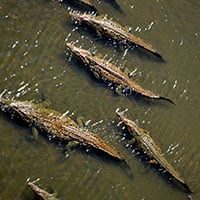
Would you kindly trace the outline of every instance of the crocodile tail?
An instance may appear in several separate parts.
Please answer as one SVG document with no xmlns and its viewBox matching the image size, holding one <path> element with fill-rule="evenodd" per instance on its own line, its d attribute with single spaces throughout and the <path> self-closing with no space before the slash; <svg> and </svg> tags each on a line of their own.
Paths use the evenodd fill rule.
<svg viewBox="0 0 200 200">
<path fill-rule="evenodd" d="M 182 183 L 182 185 L 185 189 L 185 190 L 191 194 L 193 193 L 193 192 L 186 183 Z"/>
<path fill-rule="evenodd" d="M 157 52 L 152 52 L 157 58 L 161 60 L 161 62 L 162 62 L 166 63 L 165 59 Z"/>
<path fill-rule="evenodd" d="M 175 105 L 176 105 L 172 100 L 166 97 L 160 96 L 157 98 L 164 100 L 165 100 Z"/>
</svg>

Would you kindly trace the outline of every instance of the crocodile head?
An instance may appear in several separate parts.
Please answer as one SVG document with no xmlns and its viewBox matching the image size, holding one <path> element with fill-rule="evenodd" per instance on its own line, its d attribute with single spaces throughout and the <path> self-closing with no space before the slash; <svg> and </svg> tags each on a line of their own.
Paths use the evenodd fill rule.
<svg viewBox="0 0 200 200">
<path fill-rule="evenodd" d="M 31 121 L 31 114 L 34 109 L 35 109 L 33 104 L 31 102 L 25 101 L 21 102 L 23 101 L 17 101 L 1 98 L 0 99 L 0 106 L 2 111 L 10 113 L 12 116 L 14 112 L 15 114 L 13 115 L 21 116 L 19 117 L 25 120 L 27 119 L 29 122 L 29 118 Z"/>
<path fill-rule="evenodd" d="M 117 115 L 122 121 L 126 126 L 131 135 L 135 138 L 137 138 L 141 136 L 140 129 L 135 122 L 130 120 L 123 115 L 122 113 L 118 112 L 116 112 Z"/>
<path fill-rule="evenodd" d="M 89 60 L 90 57 L 92 57 L 92 55 L 89 51 L 76 47 L 72 44 L 70 43 L 66 43 L 66 45 L 70 51 L 83 61 L 85 64 L 89 64 L 90 61 Z"/>
<path fill-rule="evenodd" d="M 27 111 L 32 109 L 32 104 L 28 102 L 14 101 L 7 99 L 1 97 L 0 100 L 0 104 L 2 108 L 2 110 L 12 110 L 17 112 L 19 111 L 23 112 L 27 112 Z"/>
<path fill-rule="evenodd" d="M 93 20 L 96 15 L 94 14 L 87 14 L 85 13 L 83 14 L 77 11 L 70 11 L 69 14 L 72 19 L 76 21 L 84 22 L 88 22 L 88 23 L 92 21 L 90 20 Z"/>
<path fill-rule="evenodd" d="M 90 13 L 89 14 L 85 13 L 83 14 L 79 12 L 75 11 L 71 11 L 69 14 L 73 21 L 74 20 L 76 22 L 83 23 L 89 26 L 94 28 L 96 31 L 96 32 L 100 34 L 102 32 L 103 28 L 103 24 L 107 21 L 107 17 L 106 15 L 104 16 L 102 15 L 96 16 L 96 14 Z"/>
<path fill-rule="evenodd" d="M 34 109 L 34 107 L 32 103 L 27 101 L 12 101 L 9 106 L 11 108 L 9 109 L 19 114 L 19 116 L 22 116 L 20 117 L 24 119 L 26 118 L 28 119 L 31 115 L 31 114 Z"/>
</svg>

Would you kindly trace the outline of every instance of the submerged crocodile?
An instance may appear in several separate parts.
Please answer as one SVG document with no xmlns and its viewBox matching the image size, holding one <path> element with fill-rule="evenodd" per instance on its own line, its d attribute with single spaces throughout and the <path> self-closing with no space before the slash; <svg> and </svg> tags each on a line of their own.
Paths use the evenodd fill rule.
<svg viewBox="0 0 200 200">
<path fill-rule="evenodd" d="M 168 98 L 159 95 L 149 90 L 143 88 L 134 81 L 131 79 L 129 77 L 126 73 L 122 72 L 119 68 L 108 61 L 93 55 L 88 51 L 84 49 L 76 47 L 70 43 L 65 44 L 77 57 L 81 59 L 83 63 L 89 66 L 91 70 L 97 78 L 102 78 L 102 79 L 114 84 L 120 89 L 123 90 L 127 90 L 131 92 L 135 92 L 143 96 L 153 99 L 163 99 L 168 101 L 174 104 L 174 102 Z"/>
<path fill-rule="evenodd" d="M 160 148 L 154 141 L 150 136 L 147 130 L 141 128 L 137 126 L 137 124 L 133 121 L 132 121 L 125 117 L 122 113 L 118 112 L 115 113 L 118 115 L 119 119 L 120 118 L 127 128 L 131 136 L 132 136 L 133 142 L 135 142 L 139 149 L 149 157 L 151 163 L 159 165 L 169 174 L 179 183 L 190 193 L 192 193 L 192 192 L 188 186 L 185 181 L 181 176 L 172 166 L 165 158 L 162 153 Z"/>
<path fill-rule="evenodd" d="M 97 16 L 93 14 L 82 14 L 79 12 L 75 11 L 71 11 L 69 14 L 74 21 L 79 21 L 95 29 L 97 33 L 101 36 L 102 35 L 106 36 L 120 42 L 120 43 L 127 44 L 135 45 L 150 52 L 163 60 L 162 56 L 158 53 L 156 49 L 150 44 L 137 37 L 134 35 L 128 30 L 119 24 L 109 19 L 108 20 L 106 16 Z"/>
<path fill-rule="evenodd" d="M 112 147 L 100 138 L 88 130 L 84 130 L 78 126 L 78 124 L 64 114 L 62 114 L 56 111 L 44 108 L 36 104 L 26 101 L 13 101 L 0 97 L 0 107 L 2 111 L 10 113 L 10 114 L 19 118 L 31 125 L 32 125 L 41 130 L 43 130 L 50 134 L 54 137 L 56 137 L 62 140 L 71 141 L 77 141 L 86 145 L 89 145 L 104 152 L 117 159 L 123 160 L 122 155 Z"/>
<path fill-rule="evenodd" d="M 28 185 L 34 193 L 42 199 L 45 200 L 58 200 L 58 198 L 56 198 L 56 194 L 53 194 L 49 193 L 46 191 L 42 189 L 36 185 L 32 182 L 29 182 L 27 183 Z"/>
</svg>

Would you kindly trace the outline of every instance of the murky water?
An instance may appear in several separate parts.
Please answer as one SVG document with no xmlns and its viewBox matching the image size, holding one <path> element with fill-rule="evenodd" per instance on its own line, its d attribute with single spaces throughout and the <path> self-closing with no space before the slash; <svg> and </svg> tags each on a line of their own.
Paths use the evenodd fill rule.
<svg viewBox="0 0 200 200">
<path fill-rule="evenodd" d="M 0 112 L 0 199 L 29 199 L 33 198 L 32 192 L 26 187 L 26 181 L 39 179 L 37 184 L 43 188 L 56 190 L 60 199 L 72 199 L 76 200 L 103 199 L 124 200 L 187 199 L 187 194 L 170 182 L 154 168 L 147 165 L 134 152 L 132 148 L 126 148 L 126 143 L 123 139 L 123 130 L 117 126 L 119 121 L 113 112 L 118 108 L 122 110 L 129 109 L 126 113 L 130 119 L 137 120 L 141 127 L 148 129 L 156 142 L 160 144 L 162 150 L 169 162 L 180 172 L 194 192 L 193 199 L 200 199 L 200 175 L 199 132 L 200 106 L 199 101 L 200 69 L 199 65 L 200 45 L 200 26 L 199 22 L 200 12 L 200 1 L 191 0 L 171 1 L 161 0 L 147 1 L 143 0 L 127 1 L 118 0 L 121 9 L 105 0 L 94 2 L 100 13 L 105 13 L 120 23 L 132 27 L 132 32 L 155 46 L 165 59 L 166 63 L 159 62 L 144 54 L 131 50 L 116 47 L 107 41 L 103 41 L 96 35 L 90 33 L 90 29 L 78 27 L 74 25 L 68 15 L 68 7 L 73 5 L 69 3 L 61 4 L 55 1 L 35 0 L 30 1 L 26 0 L 17 1 L 9 0 L 0 0 L 0 34 L 1 38 L 0 51 L 0 92 L 5 90 L 8 97 L 20 100 L 31 100 L 36 103 L 46 99 L 49 103 L 49 107 L 62 112 L 69 111 L 69 115 L 74 119 L 79 116 L 83 116 L 89 129 L 122 152 L 130 167 L 131 172 L 116 162 L 91 150 L 83 149 L 76 149 L 70 152 L 65 152 L 62 146 L 41 136 L 37 140 L 31 137 L 30 128 L 14 122 Z M 127 98 L 116 94 L 104 84 L 94 78 L 85 66 L 71 55 L 65 46 L 65 41 L 76 41 L 76 45 L 84 47 L 104 56 L 121 67 L 125 66 L 134 72 L 134 79 L 144 87 L 175 100 L 176 106 L 162 101 L 151 102 L 133 97 Z"/>
</svg>

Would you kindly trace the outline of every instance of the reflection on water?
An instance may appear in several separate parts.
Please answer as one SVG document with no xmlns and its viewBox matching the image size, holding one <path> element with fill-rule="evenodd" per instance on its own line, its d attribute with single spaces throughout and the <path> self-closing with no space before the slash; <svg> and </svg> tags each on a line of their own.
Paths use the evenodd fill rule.
<svg viewBox="0 0 200 200">
<path fill-rule="evenodd" d="M 68 7 L 78 8 L 70 3 L 61 4 L 56 1 L 35 0 L 31 1 L 22 1 L 2 0 L 0 4 L 1 41 L 0 62 L 0 91 L 5 97 L 22 100 L 30 100 L 36 103 L 45 100 L 49 103 L 49 107 L 62 112 L 67 112 L 74 119 L 79 116 L 83 116 L 89 129 L 122 152 L 129 165 L 133 175 L 133 178 L 120 166 L 111 160 L 98 154 L 90 149 L 75 149 L 67 153 L 63 146 L 53 142 L 41 136 L 36 140 L 31 137 L 29 128 L 17 123 L 0 113 L 0 131 L 1 135 L 0 146 L 0 199 L 20 199 L 31 198 L 32 193 L 27 188 L 26 181 L 40 179 L 38 183 L 42 188 L 54 188 L 62 199 L 144 199 L 169 199 L 169 194 L 171 199 L 187 199 L 186 194 L 154 169 L 145 164 L 138 155 L 134 154 L 134 149 L 128 148 L 127 142 L 124 138 L 123 131 L 117 126 L 119 122 L 114 111 L 118 108 L 125 111 L 129 118 L 137 121 L 141 126 L 150 131 L 151 135 L 160 146 L 164 154 L 169 161 L 183 176 L 194 192 L 193 199 L 200 199 L 199 186 L 200 177 L 199 156 L 197 152 L 199 144 L 199 91 L 200 77 L 199 58 L 200 30 L 198 22 L 200 5 L 198 1 L 167 1 L 163 0 L 147 2 L 143 1 L 117 1 L 120 6 L 122 12 L 115 6 L 107 1 L 93 1 L 99 12 L 105 14 L 122 24 L 131 27 L 131 31 L 136 35 L 151 43 L 165 57 L 166 63 L 161 63 L 142 53 L 138 53 L 135 49 L 127 49 L 111 42 L 103 40 L 89 29 L 75 25 L 68 16 Z M 128 68 L 133 75 L 133 79 L 144 87 L 173 99 L 177 105 L 170 105 L 164 102 L 147 102 L 134 96 L 130 97 L 118 96 L 108 87 L 100 81 L 95 79 L 86 67 L 71 55 L 65 46 L 65 42 L 73 41 L 80 46 L 104 57 L 121 68 Z"/>
</svg>

